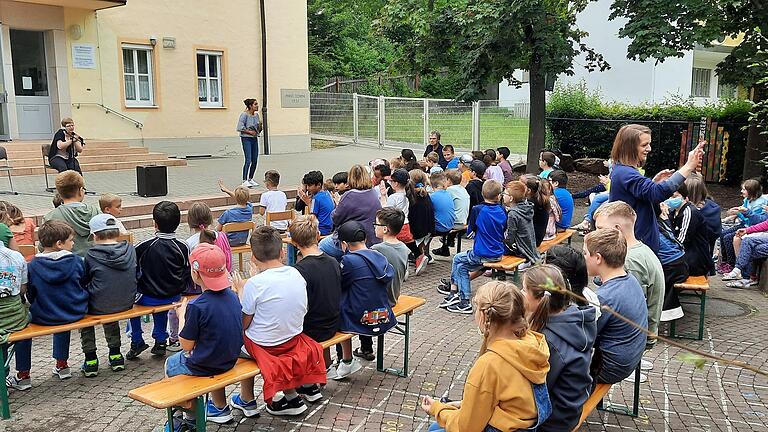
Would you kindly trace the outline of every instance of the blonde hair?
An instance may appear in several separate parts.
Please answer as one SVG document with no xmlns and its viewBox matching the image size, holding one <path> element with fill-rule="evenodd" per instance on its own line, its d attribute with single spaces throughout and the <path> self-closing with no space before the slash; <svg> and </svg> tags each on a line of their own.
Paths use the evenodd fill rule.
<svg viewBox="0 0 768 432">
<path fill-rule="evenodd" d="M 482 195 L 485 200 L 497 202 L 498 201 L 503 189 L 501 185 L 498 181 L 494 180 L 487 180 L 483 183 L 482 190 Z"/>
<path fill-rule="evenodd" d="M 113 207 L 114 204 L 123 202 L 122 200 L 118 195 L 111 193 L 105 193 L 100 196 L 99 203 L 100 209 L 103 213 L 106 208 Z"/>
<path fill-rule="evenodd" d="M 61 125 L 62 127 L 66 127 L 66 125 L 71 123 L 74 124 L 74 122 L 72 118 L 66 117 L 61 120 Z"/>
<path fill-rule="evenodd" d="M 245 205 L 249 202 L 250 196 L 250 192 L 247 187 L 239 186 L 234 189 L 233 194 L 235 200 L 238 205 Z"/>
<path fill-rule="evenodd" d="M 626 240 L 619 230 L 612 228 L 606 228 L 593 231 L 584 237 L 584 244 L 590 255 L 600 254 L 606 265 L 612 268 L 619 268 L 624 266 L 627 250 Z"/>
<path fill-rule="evenodd" d="M 520 338 L 524 337 L 529 329 L 529 325 L 525 317 L 525 303 L 523 294 L 514 284 L 505 282 L 493 281 L 480 286 L 472 300 L 473 308 L 477 311 L 483 313 L 484 321 L 482 330 L 483 336 L 483 342 L 479 355 L 486 353 L 489 334 L 493 326 L 510 326 L 514 334 Z"/>
<path fill-rule="evenodd" d="M 393 171 L 399 168 L 403 168 L 404 165 L 402 160 L 398 157 L 389 160 L 389 164 L 391 171 Z"/>
<path fill-rule="evenodd" d="M 348 173 L 348 185 L 350 189 L 365 190 L 373 188 L 372 180 L 370 176 L 362 165 L 356 164 L 351 167 Z"/>
<path fill-rule="evenodd" d="M 433 163 L 437 163 L 439 161 L 439 157 L 437 153 L 433 151 L 429 153 L 426 158 L 427 160 Z"/>
<path fill-rule="evenodd" d="M 291 223 L 289 227 L 289 231 L 292 241 L 299 247 L 304 247 L 304 248 L 318 244 L 318 236 L 319 232 L 318 227 L 318 219 L 313 215 L 302 215 L 295 218 Z"/>
<path fill-rule="evenodd" d="M 599 216 L 619 218 L 629 223 L 626 225 L 634 225 L 637 219 L 637 215 L 633 208 L 623 201 L 614 201 L 612 202 L 607 202 L 601 205 L 595 212 L 593 218 L 595 221 Z"/>
<path fill-rule="evenodd" d="M 67 170 L 57 174 L 55 181 L 55 187 L 62 199 L 71 199 L 77 197 L 79 190 L 84 187 L 84 179 L 77 171 L 71 170 Z"/>
<path fill-rule="evenodd" d="M 637 124 L 628 124 L 620 128 L 615 138 L 610 156 L 613 162 L 629 166 L 638 166 L 639 162 L 638 153 L 638 146 L 642 135 L 651 135 L 651 129 L 645 126 Z"/>
</svg>

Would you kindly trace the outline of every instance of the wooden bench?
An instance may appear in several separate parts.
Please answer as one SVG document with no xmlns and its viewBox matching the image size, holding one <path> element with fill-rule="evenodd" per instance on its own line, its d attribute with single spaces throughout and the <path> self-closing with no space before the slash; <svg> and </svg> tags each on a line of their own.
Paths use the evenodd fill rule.
<svg viewBox="0 0 768 432">
<path fill-rule="evenodd" d="M 679 302 L 682 304 L 698 304 L 700 309 L 698 331 L 697 337 L 693 337 L 689 333 L 677 335 L 676 330 L 676 320 L 670 321 L 669 334 L 670 337 L 702 340 L 703 336 L 705 320 L 706 301 L 706 297 L 709 287 L 708 278 L 705 276 L 692 276 L 682 283 L 675 284 L 675 288 L 680 292 L 679 296 L 682 297 L 695 299 L 695 301 Z"/>
<path fill-rule="evenodd" d="M 583 423 L 585 422 L 587 417 L 597 408 L 608 393 L 612 385 L 610 384 L 597 384 L 587 400 L 582 407 L 582 413 L 578 424 L 574 427 L 573 432 L 578 431 Z"/>
<path fill-rule="evenodd" d="M 483 267 L 494 270 L 510 271 L 514 272 L 513 279 L 517 281 L 519 277 L 518 267 L 526 261 L 524 258 L 513 256 L 503 256 L 501 260 L 492 262 L 483 263 Z M 553 239 L 542 242 L 537 249 L 541 253 L 543 254 L 553 247 L 566 241 L 570 244 L 572 236 L 575 234 L 576 230 L 569 230 L 571 229 L 558 233 Z"/>
<path fill-rule="evenodd" d="M 147 306 L 135 305 L 132 309 L 114 314 L 100 315 L 87 315 L 81 320 L 68 324 L 52 326 L 48 326 L 30 323 L 27 327 L 19 331 L 11 333 L 7 343 L 0 347 L 0 365 L 8 365 L 13 354 L 15 343 L 19 341 L 69 331 L 105 324 L 165 311 L 178 307 L 179 303 L 156 306 Z M 5 380 L 5 373 L 0 381 L 0 407 L 3 419 L 10 419 L 10 409 L 8 395 L 8 391 Z M 6 360 L 5 352 L 9 353 Z"/>
<path fill-rule="evenodd" d="M 163 379 L 132 390 L 127 395 L 131 398 L 157 409 L 166 409 L 168 420 L 172 424 L 173 414 L 179 410 L 191 411 L 181 407 L 191 405 L 196 417 L 197 432 L 205 432 L 206 428 L 205 420 L 206 410 L 205 396 L 210 392 L 258 375 L 260 371 L 255 361 L 248 359 L 238 359 L 236 365 L 230 370 L 222 374 L 208 377 L 181 375 Z M 377 359 L 377 370 L 398 375 L 404 377 L 408 375 L 408 365 L 410 325 L 410 316 L 415 309 L 425 304 L 427 299 L 404 295 L 400 295 L 397 305 L 392 309 L 396 316 L 405 316 L 404 322 L 398 321 L 397 325 L 389 331 L 404 335 L 404 348 L 403 369 L 399 370 L 383 367 L 384 347 L 384 335 L 378 336 Z M 351 339 L 354 335 L 347 333 L 337 333 L 334 337 L 320 344 L 325 348 L 329 348 L 343 341 Z"/>
<path fill-rule="evenodd" d="M 579 422 L 572 431 L 577 431 L 586 420 L 590 413 L 596 409 L 606 411 L 627 415 L 638 418 L 639 412 L 640 382 L 640 377 L 641 373 L 640 364 L 638 364 L 634 371 L 633 398 L 633 403 L 631 407 L 624 405 L 607 402 L 603 402 L 613 384 L 598 383 L 595 387 L 587 400 L 582 407 L 582 413 Z"/>
</svg>

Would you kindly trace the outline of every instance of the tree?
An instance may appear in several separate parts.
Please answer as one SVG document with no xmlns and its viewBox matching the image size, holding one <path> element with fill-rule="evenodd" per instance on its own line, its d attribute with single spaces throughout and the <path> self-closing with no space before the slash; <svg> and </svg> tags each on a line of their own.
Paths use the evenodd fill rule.
<svg viewBox="0 0 768 432">
<path fill-rule="evenodd" d="M 763 166 L 760 162 L 765 151 L 768 126 L 768 113 L 762 110 L 768 98 L 768 20 L 768 0 L 682 0 L 674 1 L 640 0 L 614 0 L 611 18 L 623 17 L 628 20 L 618 35 L 633 39 L 628 48 L 628 58 L 641 60 L 654 59 L 661 62 L 670 57 L 682 57 L 685 51 L 691 50 L 700 45 L 709 46 L 716 40 L 725 36 L 744 38 L 717 67 L 716 72 L 721 82 L 728 84 L 738 84 L 748 88 L 755 105 L 749 128 L 743 173 L 743 179 L 763 174 Z"/>
<path fill-rule="evenodd" d="M 571 76 L 574 58 L 581 53 L 585 54 L 585 67 L 589 70 L 604 70 L 609 67 L 601 55 L 580 41 L 587 34 L 576 27 L 576 15 L 585 8 L 590 0 L 563 1 L 553 0 L 389 0 L 379 24 L 383 34 L 399 48 L 402 66 L 421 73 L 434 72 L 443 67 L 456 72 L 462 80 L 462 88 L 457 100 L 476 100 L 488 83 L 496 83 L 504 80 L 519 87 L 522 83 L 513 76 L 514 71 L 527 70 L 529 74 L 530 104 L 529 134 L 527 158 L 529 171 L 537 169 L 538 156 L 545 144 L 545 90 L 547 78 L 564 73 Z"/>
</svg>

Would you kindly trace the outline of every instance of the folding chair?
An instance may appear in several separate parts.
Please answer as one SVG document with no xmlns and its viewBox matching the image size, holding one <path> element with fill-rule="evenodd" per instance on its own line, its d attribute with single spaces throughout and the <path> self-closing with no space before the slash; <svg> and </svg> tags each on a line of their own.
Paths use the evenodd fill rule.
<svg viewBox="0 0 768 432">
<path fill-rule="evenodd" d="M 244 267 L 243 254 L 251 251 L 249 243 L 249 240 L 251 232 L 255 226 L 254 221 L 247 221 L 243 222 L 235 222 L 225 223 L 222 227 L 222 232 L 227 233 L 248 231 L 248 238 L 245 244 L 237 246 L 231 246 L 232 253 L 238 255 L 239 265 L 240 271 L 244 271 Z"/>
<path fill-rule="evenodd" d="M 42 163 L 46 185 L 45 192 L 54 192 L 55 188 L 50 185 L 48 177 L 48 170 L 53 168 L 49 165 L 48 155 L 50 151 L 51 144 L 44 144 L 41 146 L 42 158 Z"/>
<path fill-rule="evenodd" d="M 265 212 L 265 225 L 271 225 L 271 222 L 284 221 L 292 221 L 295 217 L 296 213 L 293 209 L 279 212 Z"/>
<path fill-rule="evenodd" d="M 0 171 L 6 171 L 8 178 L 10 187 L 10 191 L 0 191 L 0 194 L 7 194 L 18 195 L 18 192 L 15 191 L 13 187 L 11 172 L 12 168 L 9 164 L 8 160 L 7 151 L 5 147 L 0 146 L 0 161 L 4 161 L 4 165 L 0 165 Z"/>
</svg>

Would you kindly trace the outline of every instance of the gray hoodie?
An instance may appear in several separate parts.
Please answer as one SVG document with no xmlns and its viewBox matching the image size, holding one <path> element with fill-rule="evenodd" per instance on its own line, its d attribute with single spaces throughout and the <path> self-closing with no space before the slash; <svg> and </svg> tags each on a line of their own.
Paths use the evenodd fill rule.
<svg viewBox="0 0 768 432">
<path fill-rule="evenodd" d="M 63 204 L 51 211 L 43 217 L 43 221 L 54 220 L 59 220 L 65 222 L 75 231 L 74 244 L 72 252 L 84 258 L 87 251 L 91 244 L 89 240 L 90 232 L 89 221 L 100 212 L 98 208 L 82 202 L 74 203 Z"/>
<path fill-rule="evenodd" d="M 122 241 L 116 244 L 97 244 L 89 249 L 85 258 L 85 273 L 81 283 L 89 294 L 89 304 L 88 313 L 98 315 L 115 313 L 127 310 L 133 306 L 137 289 L 136 254 L 133 246 L 126 241 Z"/>
<path fill-rule="evenodd" d="M 533 223 L 534 205 L 526 200 L 512 206 L 508 212 L 507 231 L 505 241 L 506 246 L 521 257 L 533 263 L 539 260 L 540 255 L 536 247 L 536 243 L 535 232 Z"/>
</svg>

